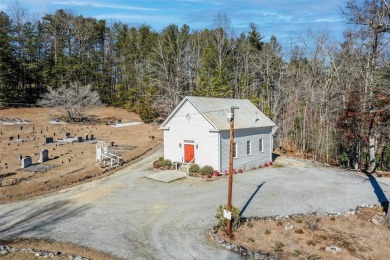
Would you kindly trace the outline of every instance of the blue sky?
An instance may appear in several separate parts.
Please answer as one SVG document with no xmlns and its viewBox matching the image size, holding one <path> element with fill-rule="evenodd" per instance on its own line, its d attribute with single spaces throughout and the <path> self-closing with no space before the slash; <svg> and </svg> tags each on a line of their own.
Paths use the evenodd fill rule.
<svg viewBox="0 0 390 260">
<path fill-rule="evenodd" d="M 141 1 L 133 0 L 19 0 L 19 5 L 27 9 L 29 14 L 41 16 L 46 13 L 54 13 L 58 8 L 70 11 L 74 14 L 103 19 L 110 23 L 118 21 L 134 26 L 142 24 L 147 24 L 158 31 L 170 24 L 174 23 L 180 26 L 186 23 L 192 29 L 212 28 L 214 19 L 219 11 L 227 14 L 231 22 L 231 26 L 236 35 L 249 30 L 249 22 L 257 24 L 259 30 L 266 40 L 273 34 L 284 45 L 289 43 L 291 39 L 295 40 L 298 35 L 304 35 L 309 28 L 314 34 L 328 32 L 332 40 L 338 41 L 342 40 L 342 33 L 346 28 L 346 23 L 340 14 L 344 0 L 338 0 L 223 0 L 145 0 Z M 8 12 L 9 5 L 15 4 L 16 0 L 0 0 L 0 10 Z"/>
</svg>

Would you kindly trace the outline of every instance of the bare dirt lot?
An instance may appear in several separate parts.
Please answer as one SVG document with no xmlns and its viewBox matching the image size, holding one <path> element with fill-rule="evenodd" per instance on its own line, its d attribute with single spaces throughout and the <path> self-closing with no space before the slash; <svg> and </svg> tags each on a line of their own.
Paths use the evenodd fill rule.
<svg viewBox="0 0 390 260">
<path fill-rule="evenodd" d="M 87 122 L 75 123 L 66 123 L 60 120 L 56 122 L 51 119 L 62 117 L 55 110 L 46 108 L 10 108 L 0 110 L 0 117 L 12 120 L 16 118 L 30 121 L 30 124 L 6 124 L 0 123 L 0 173 L 3 177 L 0 192 L 0 203 L 9 202 L 54 191 L 110 174 L 118 170 L 100 166 L 96 161 L 96 141 L 105 141 L 109 146 L 109 152 L 119 155 L 123 158 L 125 165 L 141 157 L 162 143 L 162 134 L 157 125 L 145 124 L 121 127 L 114 127 L 106 124 L 119 120 L 123 123 L 132 122 L 143 122 L 137 115 L 120 108 L 104 107 L 89 112 L 91 120 Z M 30 156 L 33 164 L 38 165 L 40 151 L 47 148 L 49 160 L 42 164 L 52 169 L 45 171 L 32 171 L 28 169 L 21 169 L 21 163 L 18 156 Z M 72 137 L 82 137 L 84 142 L 64 142 L 64 137 L 67 132 Z M 96 140 L 85 142 L 85 134 L 90 138 L 92 134 Z M 45 143 L 47 137 L 53 137 L 55 143 Z M 115 146 L 111 147 L 113 141 Z"/>
<path fill-rule="evenodd" d="M 354 215 L 339 216 L 335 217 L 329 216 L 305 216 L 284 220 L 253 220 L 247 222 L 235 232 L 233 239 L 227 238 L 225 232 L 219 230 L 219 236 L 224 239 L 230 242 L 244 247 L 256 252 L 268 253 L 277 256 L 281 259 L 379 259 L 389 259 L 390 251 L 390 230 L 382 225 L 376 225 L 371 221 L 374 216 L 384 216 L 384 212 L 378 208 L 363 208 Z M 334 246 L 342 250 L 336 253 L 325 249 Z M 291 225 L 290 228 L 286 230 L 286 225 Z"/>
</svg>

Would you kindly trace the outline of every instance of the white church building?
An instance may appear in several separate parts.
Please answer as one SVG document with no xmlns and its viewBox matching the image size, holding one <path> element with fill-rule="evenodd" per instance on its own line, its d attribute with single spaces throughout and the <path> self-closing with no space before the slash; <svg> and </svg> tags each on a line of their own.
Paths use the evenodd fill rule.
<svg viewBox="0 0 390 260">
<path fill-rule="evenodd" d="M 213 98 L 186 96 L 164 122 L 159 129 L 163 129 L 164 137 L 164 158 L 183 163 L 196 163 L 201 166 L 210 165 L 215 169 L 221 171 L 228 170 L 229 158 L 229 133 L 230 125 L 228 119 L 228 115 L 233 105 L 239 108 L 235 110 L 234 123 L 234 144 L 233 154 L 234 160 L 233 164 L 235 169 L 249 170 L 272 161 L 272 135 L 276 128 L 276 124 L 272 121 L 247 99 L 235 99 Z"/>
</svg>

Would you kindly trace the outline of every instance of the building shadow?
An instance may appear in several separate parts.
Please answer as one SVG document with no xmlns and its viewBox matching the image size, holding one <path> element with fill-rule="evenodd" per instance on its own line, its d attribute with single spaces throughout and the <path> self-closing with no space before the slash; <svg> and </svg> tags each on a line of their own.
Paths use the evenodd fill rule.
<svg viewBox="0 0 390 260">
<path fill-rule="evenodd" d="M 272 153 L 272 162 L 273 162 L 280 156 L 282 156 L 276 153 Z"/>
<path fill-rule="evenodd" d="M 252 200 L 260 189 L 265 183 L 264 181 L 262 184 L 261 182 L 261 184 L 257 186 L 256 190 L 254 192 L 245 204 L 241 211 L 239 215 L 241 217 L 251 202 Z"/>
<path fill-rule="evenodd" d="M 389 201 L 375 177 L 370 174 L 366 172 L 365 173 L 368 178 L 368 179 L 374 190 L 374 192 L 377 197 L 379 203 L 381 204 L 387 214 L 389 207 Z"/>
</svg>

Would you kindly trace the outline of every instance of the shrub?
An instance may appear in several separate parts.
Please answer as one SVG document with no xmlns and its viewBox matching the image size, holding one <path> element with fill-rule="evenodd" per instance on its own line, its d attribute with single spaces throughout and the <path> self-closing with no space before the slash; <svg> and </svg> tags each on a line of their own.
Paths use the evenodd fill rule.
<svg viewBox="0 0 390 260">
<path fill-rule="evenodd" d="M 164 167 L 171 167 L 172 165 L 172 161 L 168 159 L 166 159 L 162 161 L 161 166 Z"/>
<path fill-rule="evenodd" d="M 221 175 L 219 171 L 218 170 L 214 170 L 213 174 L 215 174 L 213 175 L 217 177 Z"/>
<path fill-rule="evenodd" d="M 243 171 L 244 170 L 240 169 L 239 168 L 238 173 L 243 173 Z"/>
<path fill-rule="evenodd" d="M 164 157 L 162 156 L 161 157 L 160 156 L 158 160 L 160 161 L 163 161 L 164 159 Z"/>
<path fill-rule="evenodd" d="M 189 168 L 189 172 L 192 173 L 196 173 L 200 172 L 200 166 L 197 164 L 192 164 Z"/>
<path fill-rule="evenodd" d="M 161 161 L 159 160 L 157 160 L 153 162 L 153 168 L 157 168 L 157 169 L 161 167 Z"/>
<path fill-rule="evenodd" d="M 282 242 L 278 241 L 276 243 L 275 241 L 274 251 L 277 252 L 282 252 L 283 250 L 284 244 Z"/>
<path fill-rule="evenodd" d="M 211 174 L 209 175 L 213 174 L 214 169 L 213 168 L 212 166 L 207 165 L 203 166 L 200 170 L 200 172 L 202 175 Z"/>
<path fill-rule="evenodd" d="M 217 210 L 217 213 L 215 217 L 217 218 L 218 222 L 218 227 L 222 230 L 226 230 L 226 220 L 223 215 L 223 210 L 226 209 L 227 209 L 227 205 L 220 205 Z M 236 230 L 237 229 L 240 222 L 240 215 L 241 210 L 233 206 L 232 207 L 232 221 L 231 219 L 232 226 L 232 230 Z"/>
</svg>

